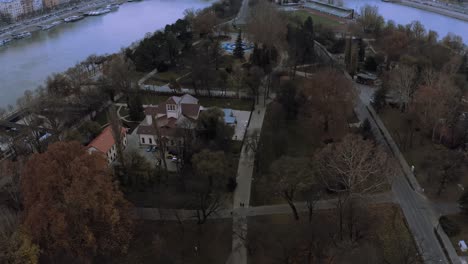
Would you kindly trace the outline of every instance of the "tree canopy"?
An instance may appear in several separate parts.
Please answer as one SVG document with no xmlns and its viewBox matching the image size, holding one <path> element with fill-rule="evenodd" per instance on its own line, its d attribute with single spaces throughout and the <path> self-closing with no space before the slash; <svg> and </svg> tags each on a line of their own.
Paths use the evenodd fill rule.
<svg viewBox="0 0 468 264">
<path fill-rule="evenodd" d="M 23 196 L 24 214 L 23 225 L 27 233 L 31 235 L 32 241 L 40 246 L 43 256 L 51 260 L 60 261 L 72 260 L 80 262 L 90 262 L 94 256 L 126 252 L 131 236 L 131 222 L 128 215 L 129 205 L 116 185 L 113 181 L 104 156 L 96 153 L 89 153 L 77 142 L 59 142 L 51 145 L 45 153 L 31 156 L 23 172 L 21 180 L 21 188 Z"/>
</svg>

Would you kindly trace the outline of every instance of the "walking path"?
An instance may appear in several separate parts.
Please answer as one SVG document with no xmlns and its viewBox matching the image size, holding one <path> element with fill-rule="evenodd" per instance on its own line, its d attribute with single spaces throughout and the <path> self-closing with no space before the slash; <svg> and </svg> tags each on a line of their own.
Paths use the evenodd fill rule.
<svg viewBox="0 0 468 264">
<path fill-rule="evenodd" d="M 254 167 L 255 154 L 253 150 L 244 144 L 241 151 L 241 155 L 239 159 L 238 171 L 236 180 L 238 185 L 234 193 L 233 202 L 233 207 L 234 211 L 248 209 L 250 202 L 251 186 Z M 232 251 L 227 263 L 238 264 L 247 264 L 247 251 L 242 239 L 242 237 L 246 237 L 247 227 L 246 214 L 235 214 L 233 217 L 233 234 Z M 264 95 L 261 95 L 252 113 L 250 122 L 246 134 L 247 137 L 252 135 L 256 131 L 261 132 L 266 110 L 266 107 L 271 100 L 267 100 L 264 104 Z"/>
<path fill-rule="evenodd" d="M 251 207 L 237 207 L 232 210 L 226 209 L 220 210 L 208 218 L 210 219 L 226 219 L 234 217 L 241 219 L 246 219 L 246 217 L 280 214 L 292 214 L 291 207 L 287 204 L 279 204 L 275 205 L 270 205 Z M 135 208 L 132 215 L 137 219 L 141 220 L 160 221 L 158 220 L 171 221 L 197 221 L 197 214 L 196 210 L 175 209 L 145 208 Z M 386 192 L 373 195 L 366 198 L 369 203 L 374 205 L 379 204 L 386 204 L 395 203 L 395 202 L 392 192 Z M 318 200 L 314 207 L 314 210 L 327 210 L 336 208 L 337 200 L 338 199 Z M 307 212 L 308 208 L 306 202 L 298 202 L 294 204 L 299 212 Z"/>
</svg>

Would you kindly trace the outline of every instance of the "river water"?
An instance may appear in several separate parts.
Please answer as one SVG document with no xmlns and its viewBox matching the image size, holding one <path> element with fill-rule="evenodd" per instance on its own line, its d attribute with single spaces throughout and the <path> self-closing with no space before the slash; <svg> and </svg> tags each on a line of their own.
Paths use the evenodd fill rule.
<svg viewBox="0 0 468 264">
<path fill-rule="evenodd" d="M 448 34 L 447 33 L 451 32 L 462 37 L 464 42 L 468 44 L 468 22 L 448 17 L 434 13 L 414 8 L 393 3 L 383 2 L 380 0 L 343 0 L 344 7 L 352 8 L 358 12 L 359 12 L 361 7 L 367 4 L 378 7 L 379 13 L 387 20 L 392 20 L 399 24 L 408 24 L 413 21 L 418 20 L 425 26 L 426 30 L 430 29 L 438 32 L 440 39 Z"/>
<path fill-rule="evenodd" d="M 102 16 L 88 17 L 74 23 L 64 23 L 47 31 L 38 31 L 30 38 L 12 42 L 5 46 L 0 48 L 0 107 L 5 107 L 9 104 L 14 105 L 17 99 L 24 94 L 24 90 L 32 90 L 43 83 L 47 76 L 55 72 L 61 72 L 81 61 L 92 54 L 99 54 L 114 53 L 136 41 L 143 38 L 147 32 L 152 32 L 174 22 L 179 18 L 183 17 L 184 10 L 191 8 L 202 8 L 209 5 L 209 1 L 197 0 L 148 0 L 140 2 L 125 3 L 116 11 Z"/>
<path fill-rule="evenodd" d="M 48 31 L 35 32 L 31 38 L 13 42 L 4 47 L 0 47 L 0 107 L 5 107 L 9 104 L 14 105 L 17 99 L 27 90 L 31 90 L 42 84 L 47 76 L 55 72 L 62 72 L 92 54 L 98 54 L 113 53 L 144 37 L 147 32 L 152 32 L 159 29 L 183 16 L 184 9 L 193 8 L 197 9 L 207 6 L 209 2 L 202 0 L 148 0 L 141 2 L 124 3 L 119 10 L 102 16 L 86 18 L 78 22 L 62 24 Z M 398 23 L 406 24 L 416 20 L 420 21 L 429 29 L 436 30 L 441 37 L 450 32 L 461 35 L 466 43 L 468 39 L 468 23 L 436 14 L 400 5 L 382 2 L 378 0 L 343 0 L 345 6 L 358 10 L 366 4 L 376 5 L 386 20 L 391 19 Z"/>
</svg>

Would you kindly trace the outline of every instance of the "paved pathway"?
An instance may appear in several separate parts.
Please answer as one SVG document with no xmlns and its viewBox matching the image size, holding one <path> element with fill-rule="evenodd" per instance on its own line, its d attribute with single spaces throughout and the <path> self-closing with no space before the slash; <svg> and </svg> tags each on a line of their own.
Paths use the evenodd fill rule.
<svg viewBox="0 0 468 264">
<path fill-rule="evenodd" d="M 232 210 L 228 209 L 220 210 L 208 218 L 210 219 L 217 219 L 238 218 L 238 220 L 245 219 L 246 217 L 279 214 L 292 214 L 292 210 L 288 204 L 279 204 L 275 205 L 270 205 L 251 207 L 237 207 Z M 196 210 L 174 209 L 146 208 L 135 208 L 133 212 L 134 217 L 141 220 L 147 220 L 156 221 L 160 220 L 171 221 L 197 221 Z M 395 202 L 392 192 L 386 192 L 369 196 L 366 200 L 371 204 L 376 204 L 395 203 Z M 315 205 L 314 210 L 324 210 L 336 208 L 337 199 L 330 199 L 328 200 L 320 200 Z M 295 204 L 299 212 L 307 212 L 308 208 L 306 202 L 297 202 Z"/>
<path fill-rule="evenodd" d="M 361 121 L 368 119 L 378 143 L 383 146 L 399 160 L 401 166 L 397 168 L 398 170 L 392 179 L 392 190 L 403 211 L 409 227 L 416 241 L 423 256 L 425 263 L 449 263 L 439 242 L 434 232 L 438 219 L 429 201 L 422 193 L 422 189 L 419 185 L 400 152 L 396 152 L 397 148 L 379 117 L 375 113 L 371 116 L 372 108 L 367 101 L 368 97 L 363 96 L 363 98 L 359 97 L 355 109 L 356 113 Z M 453 263 L 459 263 L 458 257 L 450 241 L 444 233 L 437 230 L 448 252 Z M 363 95 L 366 93 L 359 93 Z"/>
<path fill-rule="evenodd" d="M 238 171 L 236 180 L 238 185 L 234 193 L 233 202 L 233 209 L 236 210 L 240 208 L 242 203 L 242 209 L 249 207 L 250 201 L 252 178 L 253 175 L 255 155 L 252 149 L 247 149 L 246 145 L 244 144 L 241 151 L 241 155 L 239 159 Z M 233 216 L 233 238 L 231 255 L 227 263 L 238 264 L 247 264 L 247 251 L 242 239 L 238 234 L 241 233 L 245 236 L 247 231 L 247 226 L 246 215 Z M 266 109 L 266 103 L 264 106 L 264 97 L 263 95 L 259 97 L 259 102 L 252 113 L 250 122 L 246 134 L 248 136 L 252 135 L 256 131 L 260 132 L 262 127 Z"/>
<path fill-rule="evenodd" d="M 242 25 L 246 24 L 248 19 L 249 13 L 249 0 L 243 0 L 241 7 L 237 16 L 234 21 L 235 24 L 238 25 Z"/>
</svg>

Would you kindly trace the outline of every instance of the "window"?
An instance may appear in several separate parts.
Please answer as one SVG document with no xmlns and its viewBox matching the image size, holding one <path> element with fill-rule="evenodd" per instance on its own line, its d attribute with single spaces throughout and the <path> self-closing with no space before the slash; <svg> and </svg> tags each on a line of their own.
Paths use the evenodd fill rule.
<svg viewBox="0 0 468 264">
<path fill-rule="evenodd" d="M 168 104 L 167 106 L 167 110 L 170 111 L 175 111 L 176 110 L 176 106 L 172 104 Z"/>
<path fill-rule="evenodd" d="M 142 137 L 141 139 L 143 144 L 145 144 L 145 138 Z"/>
<path fill-rule="evenodd" d="M 152 144 L 152 140 L 153 139 L 149 138 L 149 144 Z"/>
</svg>

